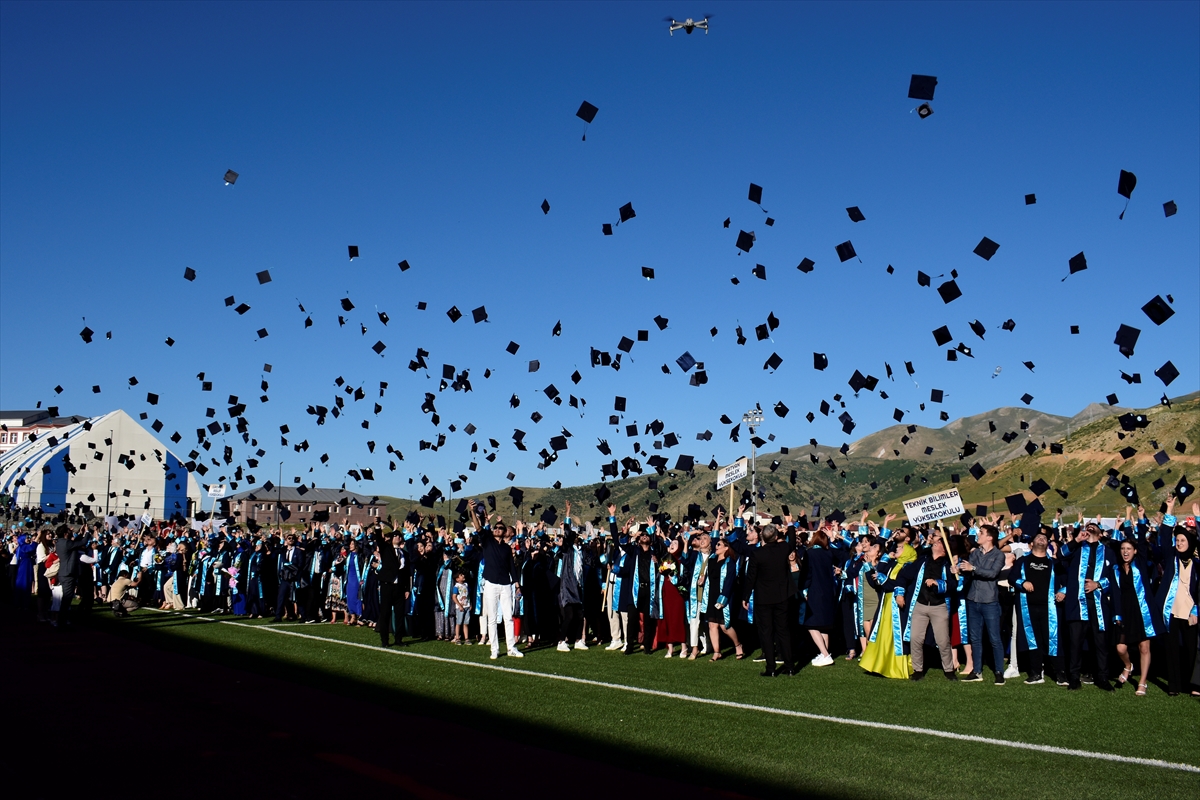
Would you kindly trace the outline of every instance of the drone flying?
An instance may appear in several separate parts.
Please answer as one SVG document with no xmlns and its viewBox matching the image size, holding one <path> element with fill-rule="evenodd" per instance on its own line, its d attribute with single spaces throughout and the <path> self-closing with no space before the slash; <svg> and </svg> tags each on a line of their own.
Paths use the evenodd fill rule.
<svg viewBox="0 0 1200 800">
<path fill-rule="evenodd" d="M 669 22 L 669 34 L 673 36 L 674 32 L 682 29 L 687 34 L 692 34 L 694 30 L 699 29 L 703 30 L 707 36 L 708 30 L 709 15 L 698 21 L 688 18 L 681 22 L 671 17 L 664 18 L 664 21 Z"/>
</svg>

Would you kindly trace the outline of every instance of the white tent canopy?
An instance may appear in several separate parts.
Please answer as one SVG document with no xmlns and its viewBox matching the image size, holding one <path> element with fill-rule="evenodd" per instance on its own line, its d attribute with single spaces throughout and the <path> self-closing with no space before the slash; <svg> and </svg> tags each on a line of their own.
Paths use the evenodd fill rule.
<svg viewBox="0 0 1200 800">
<path fill-rule="evenodd" d="M 178 457 L 123 410 L 118 410 L 49 432 L 32 441 L 27 441 L 0 457 L 0 492 L 16 497 L 18 506 L 40 506 L 43 512 L 54 513 L 84 505 L 97 515 L 129 514 L 137 517 L 147 512 L 158 519 L 190 515 L 200 502 L 200 486 Z"/>
</svg>

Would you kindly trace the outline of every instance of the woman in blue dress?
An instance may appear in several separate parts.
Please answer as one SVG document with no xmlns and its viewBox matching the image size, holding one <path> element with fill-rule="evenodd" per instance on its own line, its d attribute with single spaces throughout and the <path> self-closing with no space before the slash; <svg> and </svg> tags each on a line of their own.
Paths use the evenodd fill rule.
<svg viewBox="0 0 1200 800">
<path fill-rule="evenodd" d="M 343 584 L 343 595 L 346 602 L 347 619 L 346 624 L 353 625 L 358 623 L 358 618 L 362 615 L 363 609 L 361 590 L 362 586 L 364 569 L 363 557 L 356 540 L 352 538 L 349 541 L 349 551 L 347 555 L 345 580 Z"/>
</svg>

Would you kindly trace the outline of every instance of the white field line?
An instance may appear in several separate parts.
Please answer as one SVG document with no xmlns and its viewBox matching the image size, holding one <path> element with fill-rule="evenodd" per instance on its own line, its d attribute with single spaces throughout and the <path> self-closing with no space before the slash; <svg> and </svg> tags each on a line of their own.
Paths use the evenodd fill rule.
<svg viewBox="0 0 1200 800">
<path fill-rule="evenodd" d="M 1015 741 L 943 731 L 927 728 L 846 718 L 702 697 L 569 676 L 532 671 L 485 663 L 471 662 L 367 644 L 345 641 L 280 629 L 274 626 L 254 625 L 227 620 L 185 615 L 190 619 L 227 625 L 371 651 L 377 654 L 400 656 L 466 667 L 603 688 L 701 704 L 866 728 L 927 736 L 1044 753 L 1174 770 L 1200 774 L 1200 766 L 1189 764 Z"/>
</svg>

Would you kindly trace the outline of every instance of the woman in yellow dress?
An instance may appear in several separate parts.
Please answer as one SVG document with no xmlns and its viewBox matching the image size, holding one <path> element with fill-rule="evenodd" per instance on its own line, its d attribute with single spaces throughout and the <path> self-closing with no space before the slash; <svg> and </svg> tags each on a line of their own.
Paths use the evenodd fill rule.
<svg viewBox="0 0 1200 800">
<path fill-rule="evenodd" d="M 906 540 L 901 540 L 895 553 L 880 560 L 875 570 L 867 574 L 867 583 L 880 592 L 879 605 L 869 639 L 859 664 L 867 672 L 894 679 L 908 679 L 912 673 L 909 646 L 903 635 L 907 618 L 909 601 L 906 592 L 914 577 L 917 555 L 914 549 Z M 905 536 L 899 530 L 894 536 Z"/>
</svg>

